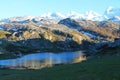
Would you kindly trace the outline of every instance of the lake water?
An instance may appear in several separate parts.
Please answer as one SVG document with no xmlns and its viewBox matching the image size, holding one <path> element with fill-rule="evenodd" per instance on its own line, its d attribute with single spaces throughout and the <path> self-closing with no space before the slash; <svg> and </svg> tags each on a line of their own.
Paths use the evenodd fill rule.
<svg viewBox="0 0 120 80">
<path fill-rule="evenodd" d="M 84 60 L 86 60 L 86 58 L 82 52 L 80 51 L 76 51 L 78 52 L 70 52 L 54 53 L 37 53 L 25 55 L 19 58 L 13 59 L 4 60 L 0 60 L 0 66 L 2 67 L 17 68 L 24 68 L 37 69 L 45 67 L 49 67 L 55 65 L 63 64 L 72 63 L 80 62 Z"/>
</svg>

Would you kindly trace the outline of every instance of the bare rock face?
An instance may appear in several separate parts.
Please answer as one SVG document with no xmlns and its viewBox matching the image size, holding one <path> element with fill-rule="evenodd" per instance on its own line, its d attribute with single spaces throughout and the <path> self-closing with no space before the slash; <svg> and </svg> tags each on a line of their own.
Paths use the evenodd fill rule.
<svg viewBox="0 0 120 80">
<path fill-rule="evenodd" d="M 68 26 L 70 28 L 80 30 L 81 28 L 81 27 L 78 23 L 78 22 L 72 19 L 68 18 L 64 19 L 58 22 L 58 24 L 62 24 Z"/>
</svg>

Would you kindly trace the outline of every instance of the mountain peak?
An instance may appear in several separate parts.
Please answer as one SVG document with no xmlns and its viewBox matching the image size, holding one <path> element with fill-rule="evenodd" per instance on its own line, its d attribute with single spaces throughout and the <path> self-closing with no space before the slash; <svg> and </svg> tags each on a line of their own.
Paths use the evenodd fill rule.
<svg viewBox="0 0 120 80">
<path fill-rule="evenodd" d="M 110 8 L 109 6 L 105 12 L 105 16 L 109 18 L 113 18 L 115 16 L 120 16 L 120 8 L 115 8 L 110 6 Z"/>
<path fill-rule="evenodd" d="M 111 9 L 115 9 L 111 6 L 109 6 L 106 11 L 106 14 L 108 14 L 113 10 Z"/>
<path fill-rule="evenodd" d="M 65 18 L 65 15 L 62 14 L 58 12 L 53 12 L 55 13 L 49 13 L 41 15 L 41 17 L 51 19 L 61 19 Z"/>
<path fill-rule="evenodd" d="M 100 21 L 102 20 L 102 15 L 98 14 L 98 13 L 91 10 L 89 11 L 87 11 L 85 15 L 86 15 L 85 18 L 85 19 L 90 20 L 92 20 L 97 21 L 95 20 Z"/>
</svg>

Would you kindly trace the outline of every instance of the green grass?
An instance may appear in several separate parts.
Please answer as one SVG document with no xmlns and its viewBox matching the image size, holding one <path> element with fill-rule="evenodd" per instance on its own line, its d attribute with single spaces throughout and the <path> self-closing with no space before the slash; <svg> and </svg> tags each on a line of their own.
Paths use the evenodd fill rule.
<svg viewBox="0 0 120 80">
<path fill-rule="evenodd" d="M 5 59 L 11 59 L 16 58 L 16 56 L 9 54 L 0 54 L 0 60 Z"/>
<path fill-rule="evenodd" d="M 0 71 L 0 80 L 120 80 L 120 56 L 103 56 L 105 57 L 96 58 L 98 59 L 93 59 L 79 63 L 75 64 L 69 64 L 57 66 L 49 68 L 45 68 L 40 70 L 3 70 L 5 69 L 1 70 Z"/>
</svg>

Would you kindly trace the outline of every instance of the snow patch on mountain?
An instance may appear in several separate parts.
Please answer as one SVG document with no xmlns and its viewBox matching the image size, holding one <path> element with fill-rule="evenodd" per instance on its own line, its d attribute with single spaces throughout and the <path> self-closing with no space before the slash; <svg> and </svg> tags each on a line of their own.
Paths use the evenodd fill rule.
<svg viewBox="0 0 120 80">
<path fill-rule="evenodd" d="M 81 31 L 81 33 L 93 38 L 99 37 L 98 36 L 97 34 L 97 36 L 93 34 L 92 34 L 89 32 Z"/>
</svg>

